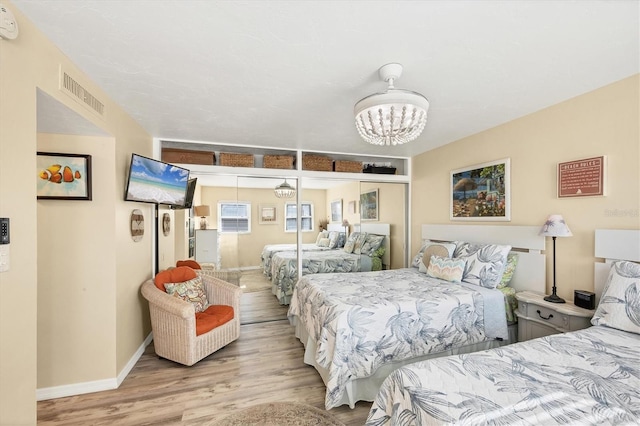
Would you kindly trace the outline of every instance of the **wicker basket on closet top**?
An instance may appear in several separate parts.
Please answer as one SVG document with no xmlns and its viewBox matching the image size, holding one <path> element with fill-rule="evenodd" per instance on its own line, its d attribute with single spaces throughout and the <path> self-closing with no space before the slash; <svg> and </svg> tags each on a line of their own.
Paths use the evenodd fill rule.
<svg viewBox="0 0 640 426">
<path fill-rule="evenodd" d="M 294 156 L 288 155 L 264 155 L 263 160 L 263 168 L 282 169 L 294 169 Z"/>
<path fill-rule="evenodd" d="M 221 152 L 219 156 L 221 166 L 244 167 L 254 167 L 254 158 L 253 154 L 235 153 L 229 153 Z"/>
</svg>

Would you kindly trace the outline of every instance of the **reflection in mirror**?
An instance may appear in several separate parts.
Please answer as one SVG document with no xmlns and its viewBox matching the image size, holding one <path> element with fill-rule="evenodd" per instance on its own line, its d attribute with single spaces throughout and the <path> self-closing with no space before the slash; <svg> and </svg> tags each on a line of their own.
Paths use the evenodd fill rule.
<svg viewBox="0 0 640 426">
<path fill-rule="evenodd" d="M 388 223 L 390 232 L 387 251 L 384 256 L 384 269 L 399 269 L 407 266 L 407 255 L 405 249 L 407 245 L 407 201 L 408 184 L 402 183 L 360 182 L 358 200 L 356 206 L 357 212 L 354 219 L 361 223 L 362 230 L 366 232 L 376 232 L 376 226 Z"/>
</svg>

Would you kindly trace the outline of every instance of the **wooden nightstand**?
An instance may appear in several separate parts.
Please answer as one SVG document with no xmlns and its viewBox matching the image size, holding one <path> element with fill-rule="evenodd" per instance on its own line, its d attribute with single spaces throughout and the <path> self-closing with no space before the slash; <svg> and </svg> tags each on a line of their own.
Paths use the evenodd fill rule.
<svg viewBox="0 0 640 426">
<path fill-rule="evenodd" d="M 515 297 L 518 301 L 518 308 L 516 312 L 518 319 L 518 341 L 523 341 L 558 333 L 578 330 L 589 327 L 591 318 L 596 311 L 576 307 L 573 303 L 569 302 L 560 304 L 548 302 L 543 299 L 545 295 L 526 291 L 518 292 Z"/>
</svg>

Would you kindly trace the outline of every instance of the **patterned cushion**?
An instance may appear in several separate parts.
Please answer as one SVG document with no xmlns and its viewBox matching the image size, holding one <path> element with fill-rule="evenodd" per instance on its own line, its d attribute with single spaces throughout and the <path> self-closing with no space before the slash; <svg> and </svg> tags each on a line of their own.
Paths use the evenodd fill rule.
<svg viewBox="0 0 640 426">
<path fill-rule="evenodd" d="M 464 259 L 466 263 L 465 270 L 462 281 L 472 284 L 487 288 L 496 288 L 501 279 L 505 269 L 508 254 L 511 249 L 511 245 L 499 245 L 491 244 L 483 245 L 474 244 L 463 242 L 458 242 L 454 254 L 454 258 Z"/>
<path fill-rule="evenodd" d="M 426 272 L 428 276 L 441 279 L 452 282 L 461 282 L 465 267 L 465 260 L 458 258 L 441 257 L 436 255 L 432 255 Z"/>
<path fill-rule="evenodd" d="M 317 246 L 322 247 L 329 247 L 330 243 L 330 239 L 328 238 L 321 238 L 317 244 Z"/>
<path fill-rule="evenodd" d="M 504 288 L 508 286 L 514 274 L 518 260 L 518 256 L 517 253 L 510 253 L 507 257 L 507 261 L 505 269 L 499 284 L 498 284 L 496 288 L 500 289 Z"/>
<path fill-rule="evenodd" d="M 338 247 L 338 243 L 340 240 L 340 235 L 341 233 L 337 231 L 329 231 L 329 248 L 336 248 Z"/>
<path fill-rule="evenodd" d="M 455 243 L 445 243 L 437 242 L 429 240 L 424 240 L 422 245 L 420 249 L 417 254 L 413 258 L 411 266 L 419 269 L 419 264 L 423 257 L 425 250 L 429 247 L 433 245 L 440 245 L 446 248 L 448 252 L 448 256 L 443 257 L 453 257 L 453 253 L 456 247 Z"/>
<path fill-rule="evenodd" d="M 352 232 L 349 236 L 344 246 L 344 251 L 347 253 L 352 253 L 354 248 L 355 242 L 358 237 L 360 233 L 358 232 Z"/>
<path fill-rule="evenodd" d="M 325 230 L 320 232 L 319 233 L 316 240 L 316 245 L 320 245 L 319 244 L 321 240 L 321 239 L 328 238 L 328 231 Z"/>
<path fill-rule="evenodd" d="M 361 232 L 357 237 L 354 243 L 354 247 L 353 252 L 355 254 L 361 254 L 364 243 L 366 241 L 367 233 Z"/>
<path fill-rule="evenodd" d="M 207 296 L 202 282 L 202 278 L 199 276 L 190 280 L 179 283 L 165 283 L 164 285 L 167 293 L 188 302 L 193 303 L 196 313 L 201 312 L 205 310 L 208 304 Z"/>
<path fill-rule="evenodd" d="M 434 244 L 425 248 L 422 258 L 420 260 L 418 268 L 421 273 L 426 273 L 430 262 L 431 256 L 436 255 L 445 258 L 451 258 L 450 254 L 447 248 L 440 244 Z"/>
<path fill-rule="evenodd" d="M 640 334 L 640 264 L 624 261 L 617 261 L 612 264 L 603 292 L 602 296 L 595 313 L 591 321 L 592 325 L 602 325 L 629 332 Z"/>
<path fill-rule="evenodd" d="M 361 249 L 361 254 L 369 256 L 372 256 L 375 251 L 381 246 L 384 240 L 385 236 L 383 235 L 371 234 L 367 234 L 363 245 Z"/>
</svg>

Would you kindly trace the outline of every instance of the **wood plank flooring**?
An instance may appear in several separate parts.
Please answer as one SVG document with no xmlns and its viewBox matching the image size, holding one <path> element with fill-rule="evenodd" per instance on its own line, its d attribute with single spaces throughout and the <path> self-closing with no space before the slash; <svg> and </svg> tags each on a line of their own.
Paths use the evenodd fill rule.
<svg viewBox="0 0 640 426">
<path fill-rule="evenodd" d="M 269 290 L 242 294 L 241 317 L 241 335 L 239 339 L 191 367 L 187 367 L 156 357 L 152 343 L 118 389 L 114 390 L 38 402 L 38 425 L 188 425 L 214 425 L 221 419 L 237 410 L 265 402 L 292 401 L 305 403 L 324 409 L 325 386 L 315 368 L 302 363 L 304 347 L 295 336 L 286 318 L 287 306 L 280 306 Z M 346 406 L 331 409 L 330 413 L 347 425 L 364 425 L 371 403 L 359 402 L 353 410 Z"/>
</svg>

